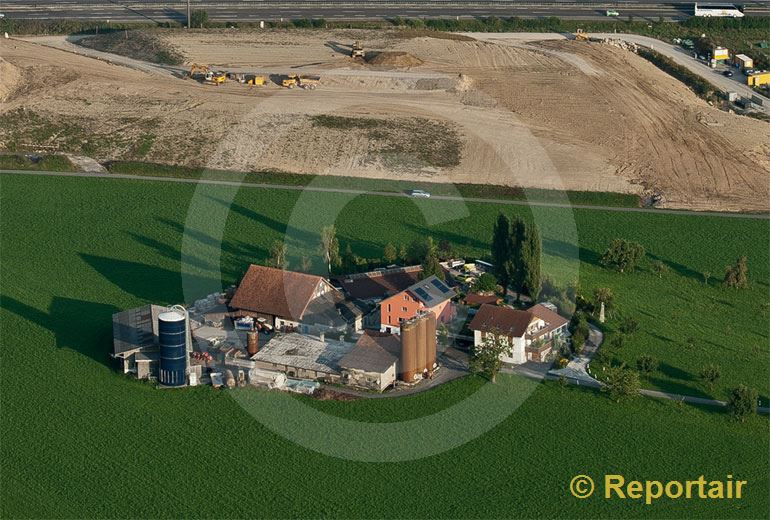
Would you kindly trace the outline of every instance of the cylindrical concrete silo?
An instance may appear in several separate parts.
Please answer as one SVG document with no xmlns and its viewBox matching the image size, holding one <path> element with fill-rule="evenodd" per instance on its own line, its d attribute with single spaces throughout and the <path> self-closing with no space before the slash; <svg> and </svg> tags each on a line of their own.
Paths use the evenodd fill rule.
<svg viewBox="0 0 770 520">
<path fill-rule="evenodd" d="M 412 382 L 414 378 L 417 367 L 417 352 L 418 348 L 417 339 L 417 324 L 413 321 L 408 321 L 401 324 L 401 362 L 402 370 L 401 379 L 406 382 Z"/>
<path fill-rule="evenodd" d="M 187 351 L 187 315 L 182 311 L 174 309 L 160 314 L 158 318 L 158 332 L 160 352 L 159 375 L 160 384 L 168 386 L 182 386 L 186 384 Z"/>
<path fill-rule="evenodd" d="M 436 335 L 437 320 L 435 314 L 431 312 L 426 317 L 426 364 L 425 368 L 432 371 L 436 361 L 437 352 Z"/>
<path fill-rule="evenodd" d="M 417 318 L 417 361 L 416 366 L 418 374 L 422 375 L 426 366 L 427 358 L 427 323 L 426 316 L 421 316 Z"/>
</svg>

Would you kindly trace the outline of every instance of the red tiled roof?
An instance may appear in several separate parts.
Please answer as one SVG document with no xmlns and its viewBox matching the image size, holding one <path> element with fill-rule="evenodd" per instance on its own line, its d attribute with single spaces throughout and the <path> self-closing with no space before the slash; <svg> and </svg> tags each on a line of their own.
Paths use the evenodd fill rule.
<svg viewBox="0 0 770 520">
<path fill-rule="evenodd" d="M 485 295 L 477 293 L 469 293 L 465 298 L 465 304 L 471 306 L 486 304 L 496 304 L 501 297 L 495 294 L 491 294 Z"/>
<path fill-rule="evenodd" d="M 231 308 L 252 311 L 299 321 L 302 317 L 307 307 L 314 295 L 319 283 L 327 283 L 320 277 L 312 275 L 256 265 L 251 265 L 242 280 L 230 303 Z"/>
<path fill-rule="evenodd" d="M 546 323 L 546 327 L 542 331 L 542 333 L 550 332 L 570 322 L 569 320 L 563 317 L 543 304 L 537 304 L 528 309 L 528 312 L 532 313 L 536 317 L 541 319 Z"/>
<path fill-rule="evenodd" d="M 359 299 L 384 298 L 402 291 L 416 283 L 422 270 L 421 266 L 411 266 L 383 272 L 377 271 L 346 276 L 335 277 L 335 282 L 353 299 Z"/>
<path fill-rule="evenodd" d="M 480 308 L 469 325 L 469 329 L 483 331 L 498 330 L 504 334 L 513 337 L 522 337 L 526 332 L 527 328 L 534 318 L 534 315 L 528 311 L 517 310 L 507 307 L 498 307 L 493 305 L 483 304 Z"/>
</svg>

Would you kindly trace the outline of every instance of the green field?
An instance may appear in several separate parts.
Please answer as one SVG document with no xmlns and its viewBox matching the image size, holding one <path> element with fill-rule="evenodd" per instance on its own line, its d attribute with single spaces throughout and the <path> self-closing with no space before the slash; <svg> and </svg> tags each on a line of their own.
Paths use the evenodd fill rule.
<svg viewBox="0 0 770 520">
<path fill-rule="evenodd" d="M 316 232 L 339 207 L 338 235 L 363 256 L 378 256 L 385 242 L 406 242 L 424 234 L 451 241 L 463 254 L 480 255 L 486 251 L 497 211 L 531 216 L 527 208 L 362 196 L 348 201 L 344 195 L 261 189 L 241 189 L 230 206 L 231 187 L 209 186 L 195 199 L 197 211 L 188 216 L 196 186 L 162 182 L 4 175 L 0 177 L 1 387 L 2 517 L 475 517 L 767 517 L 768 507 L 768 419 L 756 417 L 741 426 L 717 411 L 640 398 L 620 406 L 590 391 L 543 384 L 505 421 L 481 437 L 448 452 L 419 461 L 396 463 L 352 462 L 325 456 L 290 443 L 255 421 L 226 393 L 204 388 L 164 392 L 114 373 L 108 366 L 112 312 L 147 302 L 176 303 L 213 284 L 236 282 L 249 262 L 263 260 L 272 241 L 287 236 L 292 258 L 316 251 Z M 585 292 L 606 284 L 615 290 L 619 314 L 635 315 L 642 327 L 618 355 L 631 361 L 640 353 L 652 353 L 663 363 L 648 385 L 723 397 L 726 389 L 741 382 L 756 386 L 766 401 L 769 392 L 766 306 L 770 265 L 767 240 L 770 223 L 760 220 L 575 210 L 579 246 L 570 245 L 570 210 L 533 210 L 544 236 L 545 268 L 558 279 L 570 279 L 576 273 Z M 598 477 L 606 472 L 623 473 L 630 478 L 723 478 L 729 473 L 750 481 L 748 497 L 742 502 L 662 502 L 649 506 L 623 501 L 575 500 L 566 493 L 569 480 L 579 472 Z M 470 377 L 427 394 L 399 400 L 309 403 L 319 410 L 361 421 L 395 422 L 435 411 L 476 390 L 482 383 Z M 641 241 L 654 259 L 666 261 L 672 269 L 661 278 L 647 268 L 631 276 L 609 273 L 595 264 L 602 249 L 615 236 Z M 722 290 L 717 282 L 725 266 L 741 254 L 748 255 L 752 288 L 741 292 Z M 703 391 L 692 377 L 706 361 L 721 364 L 724 375 L 713 392 Z M 227 214 L 221 247 L 210 223 Z M 180 258 L 182 248 L 189 254 L 183 291 Z M 712 271 L 712 284 L 704 286 L 700 272 Z M 502 385 L 525 385 L 517 378 L 503 378 Z M 681 348 L 689 337 L 697 339 L 693 347 Z"/>
</svg>

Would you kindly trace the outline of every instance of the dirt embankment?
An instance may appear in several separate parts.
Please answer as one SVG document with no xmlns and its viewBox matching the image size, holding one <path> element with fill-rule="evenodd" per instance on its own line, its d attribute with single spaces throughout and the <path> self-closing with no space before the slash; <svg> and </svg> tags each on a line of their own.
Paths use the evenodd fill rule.
<svg viewBox="0 0 770 520">
<path fill-rule="evenodd" d="M 16 90 L 19 84 L 21 77 L 21 75 L 18 68 L 4 60 L 0 57 L 0 102 L 8 100 Z"/>
<path fill-rule="evenodd" d="M 640 193 L 645 190 L 662 194 L 667 206 L 704 209 L 769 209 L 770 125 L 716 110 L 692 94 L 688 89 L 631 52 L 605 45 L 566 41 L 539 42 L 482 42 L 468 39 L 408 38 L 396 32 L 336 31 L 194 31 L 165 34 L 163 38 L 191 61 L 230 70 L 259 72 L 271 78 L 265 87 L 249 87 L 232 82 L 217 87 L 159 72 L 142 72 L 29 43 L 0 41 L 1 56 L 25 79 L 2 109 L 5 124 L 0 129 L 0 148 L 36 147 L 90 156 L 103 160 L 126 158 L 240 170 L 274 169 L 302 173 L 513 185 L 539 188 Z M 314 91 L 281 88 L 277 79 L 286 74 L 319 74 L 322 82 Z M 351 43 L 358 40 L 385 63 L 370 63 L 349 57 Z"/>
</svg>

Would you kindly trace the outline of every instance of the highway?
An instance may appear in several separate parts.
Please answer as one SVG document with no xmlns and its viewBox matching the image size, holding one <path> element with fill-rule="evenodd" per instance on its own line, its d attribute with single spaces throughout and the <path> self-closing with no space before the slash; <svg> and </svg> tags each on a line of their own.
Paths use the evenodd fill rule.
<svg viewBox="0 0 770 520">
<path fill-rule="evenodd" d="M 285 0 L 191 0 L 192 9 L 206 9 L 211 21 L 273 21 L 303 18 L 322 18 L 335 21 L 377 20 L 396 17 L 425 18 L 465 18 L 486 16 L 538 18 L 552 16 L 575 19 L 588 19 L 605 18 L 606 9 L 617 10 L 623 19 L 630 16 L 640 19 L 656 20 L 661 19 L 680 20 L 692 14 L 692 2 L 677 1 L 665 2 L 650 0 L 623 0 L 602 2 L 581 0 L 552 0 L 543 2 L 529 1 L 492 0 L 485 2 L 459 2 L 455 0 L 409 1 L 390 0 L 382 1 L 354 2 L 347 0 L 308 0 L 296 2 Z M 95 0 L 0 0 L 0 12 L 9 18 L 49 20 L 53 19 L 108 20 L 112 22 L 185 22 L 187 1 L 140 0 L 136 2 Z M 770 1 L 745 2 L 746 15 L 770 15 Z"/>
</svg>

